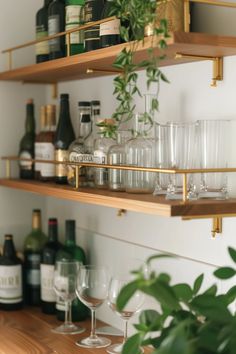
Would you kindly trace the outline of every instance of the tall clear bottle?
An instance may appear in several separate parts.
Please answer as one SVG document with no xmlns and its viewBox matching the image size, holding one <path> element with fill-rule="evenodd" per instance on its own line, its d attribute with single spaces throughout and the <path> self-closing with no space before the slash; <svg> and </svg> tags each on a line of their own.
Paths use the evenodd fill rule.
<svg viewBox="0 0 236 354">
<path fill-rule="evenodd" d="M 50 218 L 48 221 L 48 240 L 44 247 L 43 247 L 40 267 L 41 285 L 41 308 L 43 313 L 50 314 L 54 314 L 56 310 L 56 294 L 53 287 L 54 273 L 56 254 L 62 246 L 58 240 L 58 223 L 56 218 Z"/>
<path fill-rule="evenodd" d="M 24 245 L 24 288 L 25 298 L 26 304 L 36 306 L 40 306 L 40 265 L 42 253 L 43 248 L 47 240 L 46 235 L 42 232 L 41 225 L 41 210 L 35 209 L 32 216 L 32 230 L 25 240 Z"/>
<path fill-rule="evenodd" d="M 65 245 L 56 253 L 56 261 L 71 260 L 75 260 L 82 263 L 82 264 L 86 264 L 86 256 L 84 251 L 81 247 L 76 244 L 76 225 L 75 220 L 66 220 Z M 84 305 L 76 298 L 72 304 L 72 321 L 82 321 L 88 317 L 88 308 Z M 64 301 L 57 297 L 56 310 L 57 319 L 64 321 L 65 309 L 65 305 Z"/>
<path fill-rule="evenodd" d="M 69 147 L 71 143 L 75 140 L 75 135 L 71 120 L 69 106 L 69 94 L 61 94 L 60 110 L 59 119 L 55 135 L 55 144 L 54 142 L 55 150 L 55 160 L 59 162 L 68 161 L 69 157 Z M 67 166 L 63 164 L 56 165 L 55 179 L 57 183 L 62 184 L 67 184 Z"/>
<path fill-rule="evenodd" d="M 65 19 L 66 24 L 65 31 L 69 30 L 79 26 L 81 23 L 81 18 L 82 14 L 81 13 L 83 9 L 84 4 L 84 0 L 66 0 L 66 21 Z M 84 51 L 84 31 L 80 31 L 78 32 L 71 33 L 70 40 L 70 55 L 74 55 L 76 54 L 83 53 Z"/>
<path fill-rule="evenodd" d="M 48 33 L 50 36 L 56 34 L 65 30 L 65 1 L 63 0 L 53 0 L 53 2 L 49 5 L 48 12 Z M 65 56 L 65 36 L 60 36 L 60 37 L 52 39 L 49 42 L 49 59 L 51 60 L 60 58 Z"/>
<path fill-rule="evenodd" d="M 34 103 L 32 99 L 27 100 L 26 110 L 25 133 L 20 142 L 19 153 L 19 157 L 21 158 L 34 159 L 35 153 L 34 149 L 35 137 L 35 124 L 34 107 Z M 32 162 L 28 161 L 20 161 L 19 165 L 20 167 L 20 178 L 25 179 L 33 179 L 34 177 L 34 165 Z"/>
<path fill-rule="evenodd" d="M 52 0 L 44 0 L 44 4 L 42 8 L 39 9 L 36 15 L 36 39 L 38 40 L 48 36 L 48 8 Z M 37 43 L 36 46 L 36 63 L 40 63 L 49 60 L 49 46 L 48 41 L 42 41 L 44 42 Z"/>
<path fill-rule="evenodd" d="M 12 235 L 5 235 L 5 239 L 3 247 L 3 254 L 0 258 L 0 309 L 5 310 L 17 310 L 22 308 L 23 304 L 23 292 L 22 269 L 22 265 L 21 260 L 17 257 Z"/>
</svg>

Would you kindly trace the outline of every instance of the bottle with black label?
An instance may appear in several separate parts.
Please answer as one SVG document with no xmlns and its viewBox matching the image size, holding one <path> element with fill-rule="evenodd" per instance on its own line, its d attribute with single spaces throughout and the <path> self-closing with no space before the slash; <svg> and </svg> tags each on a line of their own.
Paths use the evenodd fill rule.
<svg viewBox="0 0 236 354">
<path fill-rule="evenodd" d="M 100 24 L 100 40 L 101 48 L 103 48 L 122 43 L 121 42 L 120 31 L 120 20 L 118 19 L 114 19 L 114 20 Z M 103 10 L 102 17 L 104 19 L 110 16 L 111 11 L 112 3 L 113 0 L 106 0 L 106 2 Z"/>
<path fill-rule="evenodd" d="M 42 252 L 42 256 L 40 268 L 41 282 L 41 308 L 43 313 L 50 314 L 54 314 L 56 309 L 55 307 L 56 301 L 56 294 L 53 288 L 54 271 L 55 259 L 57 251 L 63 246 L 58 242 L 58 223 L 56 218 L 50 218 L 48 222 L 48 241 L 43 248 Z"/>
<path fill-rule="evenodd" d="M 0 258 L 0 308 L 3 310 L 17 310 L 22 308 L 23 302 L 23 297 L 22 274 L 22 265 L 21 260 L 17 257 L 14 244 L 12 235 L 5 235 L 5 239 L 3 249 L 3 254 Z"/>
<path fill-rule="evenodd" d="M 95 21 L 101 20 L 102 13 L 104 6 L 104 0 L 86 0 L 85 3 L 85 8 L 84 12 L 85 18 L 85 24 Z M 99 49 L 100 47 L 100 36 L 99 34 L 100 30 L 100 26 L 96 25 L 84 31 L 85 51 L 89 51 Z"/>
<path fill-rule="evenodd" d="M 53 0 L 53 2 L 49 5 L 48 12 L 48 32 L 49 36 L 62 32 L 65 30 L 65 4 L 64 0 Z M 60 58 L 65 56 L 65 36 L 60 36 L 60 37 L 49 40 L 49 59 L 51 60 Z"/>
<path fill-rule="evenodd" d="M 48 8 L 52 0 L 44 0 L 44 6 L 40 9 L 38 11 L 36 15 L 36 39 L 38 40 L 48 36 Z M 49 60 L 49 46 L 48 41 L 44 41 L 36 44 L 36 62 L 39 63 Z"/>
<path fill-rule="evenodd" d="M 69 94 L 61 94 L 60 111 L 59 115 L 59 119 L 55 135 L 55 141 L 54 145 L 55 147 L 55 160 L 59 162 L 68 161 L 69 157 L 68 154 L 68 150 L 70 145 L 75 139 L 75 135 L 71 120 L 69 106 Z M 67 166 L 63 164 L 57 164 L 56 166 L 55 179 L 56 183 L 63 184 L 67 184 Z"/>
<path fill-rule="evenodd" d="M 35 131 L 35 123 L 34 108 L 34 104 L 32 99 L 27 100 L 26 110 L 25 133 L 20 142 L 19 155 L 20 158 L 33 159 L 34 159 L 34 153 Z M 20 164 L 20 178 L 25 179 L 33 179 L 34 177 L 34 164 L 30 161 L 20 161 L 19 166 Z"/>
<path fill-rule="evenodd" d="M 39 306 L 40 304 L 40 265 L 42 253 L 42 250 L 47 240 L 46 235 L 42 232 L 41 227 L 41 210 L 33 210 L 32 221 L 32 230 L 30 234 L 26 238 L 24 244 L 24 272 L 25 300 L 28 305 Z"/>
<path fill-rule="evenodd" d="M 81 23 L 82 12 L 84 4 L 84 0 L 66 0 L 66 28 L 65 26 L 66 31 L 74 28 L 79 26 Z M 74 55 L 76 54 L 83 53 L 84 51 L 84 31 L 82 30 L 83 31 L 75 32 L 71 33 L 70 38 L 70 55 Z"/>
</svg>

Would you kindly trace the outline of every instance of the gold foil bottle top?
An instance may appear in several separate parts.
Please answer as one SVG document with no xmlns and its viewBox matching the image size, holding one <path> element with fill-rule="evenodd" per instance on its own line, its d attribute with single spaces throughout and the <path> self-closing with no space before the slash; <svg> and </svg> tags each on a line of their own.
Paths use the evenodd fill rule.
<svg viewBox="0 0 236 354">
<path fill-rule="evenodd" d="M 12 240 L 13 238 L 13 236 L 9 234 L 8 234 L 4 236 L 5 240 Z"/>
<path fill-rule="evenodd" d="M 47 105 L 46 108 L 47 122 L 47 126 L 52 127 L 50 126 L 55 126 L 56 124 L 56 105 Z"/>
<path fill-rule="evenodd" d="M 40 125 L 42 131 L 45 127 L 46 125 L 46 106 L 41 106 L 40 111 Z"/>
<path fill-rule="evenodd" d="M 32 229 L 41 229 L 41 210 L 37 209 L 36 209 L 34 211 L 33 209 L 32 222 Z"/>
</svg>

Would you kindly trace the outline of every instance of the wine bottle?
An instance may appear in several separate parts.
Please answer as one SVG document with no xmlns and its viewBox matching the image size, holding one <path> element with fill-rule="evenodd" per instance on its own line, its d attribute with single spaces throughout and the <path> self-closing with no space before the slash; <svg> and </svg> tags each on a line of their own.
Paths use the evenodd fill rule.
<svg viewBox="0 0 236 354">
<path fill-rule="evenodd" d="M 66 220 L 66 224 L 65 243 L 63 247 L 57 252 L 56 257 L 56 261 L 75 260 L 81 262 L 82 264 L 86 264 L 86 256 L 84 250 L 76 244 L 75 225 L 75 220 Z M 78 321 L 86 319 L 88 315 L 88 308 L 84 304 L 83 305 L 77 297 L 72 304 L 72 321 Z M 56 314 L 58 320 L 64 321 L 65 313 L 65 304 L 63 300 L 57 297 L 56 310 Z"/>
<path fill-rule="evenodd" d="M 84 0 L 66 0 L 66 28 L 65 26 L 66 31 L 74 28 L 79 26 L 81 23 L 81 16 L 82 16 L 81 12 L 83 8 L 84 4 Z M 71 33 L 70 38 L 70 55 L 78 54 L 84 52 L 84 32 L 82 31 L 78 31 L 80 32 L 75 32 Z"/>
<path fill-rule="evenodd" d="M 42 142 L 43 142 L 46 129 L 46 106 L 41 106 L 40 111 L 40 132 L 36 135 L 35 139 L 35 143 L 34 147 L 35 151 L 35 159 L 38 160 L 43 159 L 43 151 Z M 35 179 L 38 180 L 39 180 L 41 173 L 41 169 L 42 163 L 36 162 L 35 165 Z"/>
<path fill-rule="evenodd" d="M 55 259 L 57 251 L 63 246 L 58 242 L 58 224 L 56 218 L 50 218 L 48 222 L 48 241 L 43 248 L 42 253 L 40 268 L 41 282 L 41 308 L 43 313 L 50 314 L 54 314 L 56 309 L 55 310 L 56 298 L 56 294 L 53 288 L 54 270 Z"/>
<path fill-rule="evenodd" d="M 0 308 L 3 310 L 17 310 L 22 308 L 23 302 L 23 297 L 22 274 L 22 264 L 16 253 L 12 235 L 5 235 L 5 239 L 3 249 L 3 254 L 0 258 Z"/>
<path fill-rule="evenodd" d="M 38 40 L 48 36 L 48 10 L 49 4 L 53 1 L 51 0 L 44 0 L 44 6 L 40 9 L 38 11 L 36 15 L 36 39 Z M 36 63 L 40 63 L 49 60 L 49 46 L 48 41 L 44 41 L 36 44 Z"/>
<path fill-rule="evenodd" d="M 118 19 L 114 19 L 114 20 L 100 24 L 100 40 L 101 48 L 102 48 L 114 45 L 119 44 L 121 43 L 120 30 L 120 20 Z M 110 16 L 111 11 L 112 3 L 113 0 L 106 0 L 106 2 L 103 10 L 102 17 L 104 19 Z"/>
<path fill-rule="evenodd" d="M 69 94 L 62 94 L 61 97 L 60 110 L 59 119 L 56 131 L 55 138 L 55 160 L 60 162 L 63 161 L 68 161 L 68 149 L 71 143 L 71 142 L 75 140 L 75 135 L 73 127 L 71 121 L 69 106 Z M 55 177 L 56 183 L 65 184 L 67 183 L 67 169 L 66 165 L 62 164 L 57 164 L 56 167 Z"/>
<path fill-rule="evenodd" d="M 25 296 L 25 300 L 28 305 L 39 306 L 40 304 L 40 264 L 42 252 L 43 247 L 47 240 L 46 235 L 42 232 L 41 227 L 41 211 L 34 209 L 32 217 L 32 230 L 25 240 L 24 245 L 24 282 L 25 290 L 24 288 Z"/>
<path fill-rule="evenodd" d="M 104 5 L 104 0 L 85 0 L 84 17 L 84 22 L 87 23 L 95 21 L 101 20 L 102 13 Z M 100 48 L 100 38 L 99 34 L 100 30 L 100 25 L 96 25 L 92 27 L 85 30 L 84 33 L 85 51 L 87 52 L 88 51 L 95 50 Z"/>
<path fill-rule="evenodd" d="M 34 153 L 35 131 L 35 125 L 34 108 L 34 104 L 32 99 L 27 100 L 26 110 L 25 133 L 20 142 L 19 155 L 20 158 L 34 159 Z M 33 179 L 34 177 L 34 164 L 30 161 L 20 161 L 19 166 L 20 164 L 20 178 L 25 179 Z"/>
<path fill-rule="evenodd" d="M 65 4 L 64 0 L 53 0 L 53 2 L 49 5 L 48 12 L 48 33 L 50 36 L 64 31 L 65 29 Z M 63 57 L 65 56 L 65 36 L 60 37 L 49 40 L 49 59 L 51 60 Z"/>
</svg>

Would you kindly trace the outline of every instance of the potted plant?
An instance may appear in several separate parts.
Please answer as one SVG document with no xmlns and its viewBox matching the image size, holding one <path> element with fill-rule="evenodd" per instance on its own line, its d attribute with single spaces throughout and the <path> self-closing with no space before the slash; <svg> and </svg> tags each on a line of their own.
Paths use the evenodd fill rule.
<svg viewBox="0 0 236 354">
<path fill-rule="evenodd" d="M 203 274 L 199 275 L 192 285 L 185 283 L 172 285 L 170 276 L 167 274 L 158 274 L 152 270 L 148 276 L 142 269 L 135 271 L 135 280 L 124 287 L 121 291 L 117 301 L 117 307 L 121 311 L 136 291 L 141 291 L 155 299 L 160 307 L 161 311 L 151 310 L 144 310 L 139 317 L 139 322 L 135 326 L 137 332 L 127 340 L 123 348 L 122 354 L 141 354 L 140 347 L 150 345 L 153 349 L 152 354 L 235 354 L 236 350 L 236 320 L 235 311 L 230 308 L 236 297 L 236 286 L 231 287 L 225 294 L 219 294 L 216 284 L 211 285 L 207 290 L 201 292 L 201 288 L 204 278 Z M 229 279 L 236 275 L 236 269 L 229 267 L 223 267 L 216 270 L 213 274 L 220 279 Z M 234 263 L 236 263 L 236 250 L 229 247 L 229 254 Z M 149 267 L 156 258 L 164 257 L 159 255 L 149 258 L 147 261 Z"/>
</svg>

